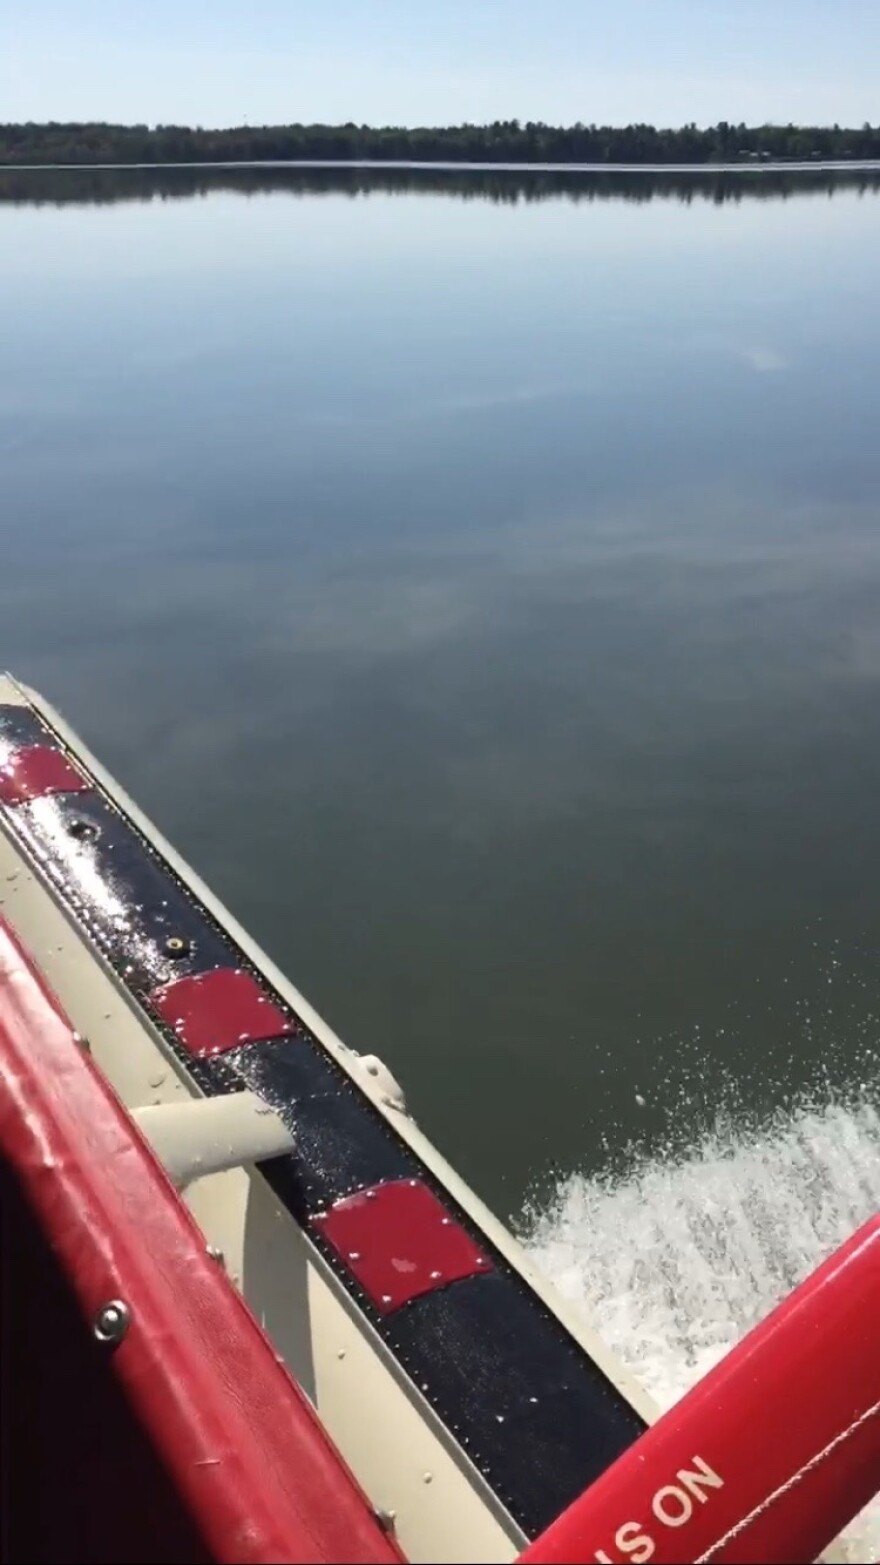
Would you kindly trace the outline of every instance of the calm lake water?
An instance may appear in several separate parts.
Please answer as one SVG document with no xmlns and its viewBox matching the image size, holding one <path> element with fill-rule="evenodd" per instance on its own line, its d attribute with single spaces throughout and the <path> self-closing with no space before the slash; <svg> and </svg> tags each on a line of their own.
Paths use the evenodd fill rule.
<svg viewBox="0 0 880 1565">
<path fill-rule="evenodd" d="M 601 1170 L 631 1136 L 648 1148 L 698 1135 L 720 1110 L 759 1116 L 808 1096 L 874 1090 L 880 987 L 880 291 L 880 175 L 476 174 L 282 170 L 19 172 L 0 174 L 0 661 L 45 692 L 352 1046 L 381 1054 L 404 1083 L 418 1120 L 504 1215 L 557 1173 Z"/>
</svg>

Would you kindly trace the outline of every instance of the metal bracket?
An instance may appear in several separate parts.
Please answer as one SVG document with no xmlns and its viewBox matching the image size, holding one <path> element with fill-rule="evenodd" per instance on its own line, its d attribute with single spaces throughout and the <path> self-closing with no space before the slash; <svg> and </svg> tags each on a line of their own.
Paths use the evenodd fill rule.
<svg viewBox="0 0 880 1565">
<path fill-rule="evenodd" d="M 374 1055 L 353 1055 L 353 1065 L 372 1090 L 378 1092 L 383 1104 L 403 1114 L 408 1113 L 404 1091 L 389 1069 L 380 1058 Z"/>
</svg>

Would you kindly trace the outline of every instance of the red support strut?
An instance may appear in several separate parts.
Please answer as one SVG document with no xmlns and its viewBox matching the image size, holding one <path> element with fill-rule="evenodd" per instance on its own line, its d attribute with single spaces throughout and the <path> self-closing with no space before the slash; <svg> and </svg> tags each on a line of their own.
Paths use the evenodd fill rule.
<svg viewBox="0 0 880 1565">
<path fill-rule="evenodd" d="M 814 1560 L 880 1488 L 880 1215 L 865 1226 L 801 1286 L 629 1450 L 519 1557 L 532 1565 L 626 1562 L 781 1562 Z"/>
</svg>

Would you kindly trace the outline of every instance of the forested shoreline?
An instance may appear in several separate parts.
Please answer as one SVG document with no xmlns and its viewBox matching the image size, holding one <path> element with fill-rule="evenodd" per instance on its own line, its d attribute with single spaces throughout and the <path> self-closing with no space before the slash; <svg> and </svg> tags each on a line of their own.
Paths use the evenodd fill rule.
<svg viewBox="0 0 880 1565">
<path fill-rule="evenodd" d="M 880 159 L 880 127 L 845 128 L 731 124 L 725 121 L 707 129 L 690 124 L 673 130 L 643 124 L 612 128 L 579 123 L 566 128 L 510 119 L 490 124 L 427 128 L 310 125 L 251 126 L 223 129 L 93 123 L 0 124 L 0 164 L 141 164 L 288 161 L 398 161 L 466 163 L 689 164 L 776 161 L 852 161 Z"/>
</svg>

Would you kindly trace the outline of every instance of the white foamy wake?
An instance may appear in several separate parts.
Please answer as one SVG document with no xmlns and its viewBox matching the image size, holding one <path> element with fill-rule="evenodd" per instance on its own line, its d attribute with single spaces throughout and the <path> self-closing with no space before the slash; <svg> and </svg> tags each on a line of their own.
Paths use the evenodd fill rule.
<svg viewBox="0 0 880 1565">
<path fill-rule="evenodd" d="M 562 1180 L 549 1204 L 528 1207 L 522 1225 L 528 1252 L 567 1298 L 580 1305 L 602 1336 L 663 1408 L 673 1403 L 789 1291 L 880 1208 L 880 1116 L 865 1095 L 852 1101 L 805 1107 L 760 1126 L 722 1122 L 690 1152 L 638 1159 L 622 1176 L 589 1177 L 574 1175 Z M 844 1559 L 880 1559 L 880 1502 L 875 1502 L 844 1535 Z"/>
</svg>

